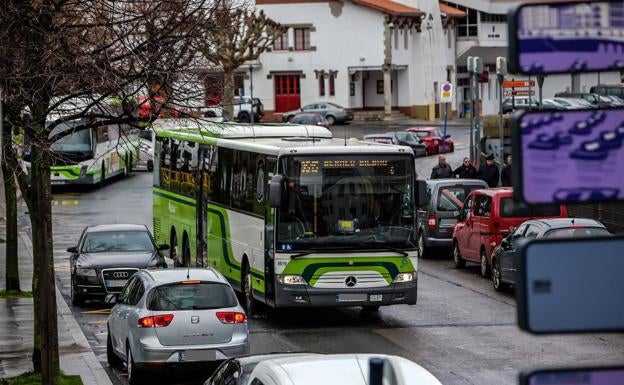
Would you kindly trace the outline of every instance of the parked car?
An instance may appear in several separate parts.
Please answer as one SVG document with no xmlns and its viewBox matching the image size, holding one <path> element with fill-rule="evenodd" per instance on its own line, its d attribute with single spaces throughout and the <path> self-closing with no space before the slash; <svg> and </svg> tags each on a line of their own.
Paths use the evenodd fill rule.
<svg viewBox="0 0 624 385">
<path fill-rule="evenodd" d="M 406 129 L 406 131 L 415 133 L 422 142 L 425 143 L 427 150 L 427 155 L 431 155 L 439 153 L 442 146 L 443 140 L 443 132 L 439 128 L 433 127 L 414 127 Z M 454 143 L 452 139 L 450 139 L 451 136 L 447 134 L 445 139 L 446 147 L 446 152 L 454 152 Z"/>
<path fill-rule="evenodd" d="M 420 365 L 404 358 L 396 356 L 368 354 L 330 354 L 292 353 L 290 354 L 275 354 L 255 355 L 230 359 L 224 362 L 203 385 L 302 385 L 315 384 L 338 385 L 364 385 L 369 383 L 369 362 L 371 358 L 380 358 L 385 361 L 384 370 L 393 369 L 394 375 L 384 375 L 384 385 L 405 385 L 409 384 L 430 385 L 442 385 L 433 375 Z"/>
<path fill-rule="evenodd" d="M 252 104 L 252 98 L 248 97 L 235 97 L 232 103 L 233 107 L 233 116 L 228 119 L 234 119 L 242 123 L 250 123 L 252 110 L 254 114 L 254 122 L 259 122 L 264 115 L 264 109 L 262 101 L 254 96 Z M 224 117 L 223 110 L 223 106 L 209 106 L 201 109 L 202 114 L 206 118 L 219 118 Z"/>
<path fill-rule="evenodd" d="M 453 244 L 453 229 L 459 216 L 464 200 L 472 190 L 487 188 L 487 183 L 481 180 L 471 179 L 437 179 L 435 180 L 427 180 L 427 191 L 429 199 L 429 203 L 425 206 L 419 208 L 417 212 L 418 246 L 420 256 L 425 257 L 429 255 L 432 248 L 450 248 Z"/>
<path fill-rule="evenodd" d="M 249 353 L 249 333 L 246 315 L 228 281 L 217 270 L 209 268 L 186 268 L 155 271 L 141 270 L 130 279 L 117 298 L 107 297 L 109 301 L 116 302 L 108 318 L 107 359 L 111 366 L 119 366 L 122 362 L 126 363 L 129 385 L 143 384 L 145 374 L 150 370 L 166 370 L 181 366 L 205 363 L 211 363 L 231 357 Z"/>
<path fill-rule="evenodd" d="M 492 257 L 492 282 L 495 290 L 500 291 L 504 289 L 509 285 L 515 285 L 516 263 L 519 257 L 519 248 L 523 243 L 533 239 L 547 238 L 547 239 L 579 237 L 608 236 L 610 234 L 603 224 L 593 219 L 573 218 L 568 218 L 564 219 L 550 219 L 528 220 L 522 224 L 505 238 L 504 238 L 499 246 L 495 248 Z"/>
<path fill-rule="evenodd" d="M 515 202 L 512 197 L 513 189 L 506 187 L 501 188 L 491 188 L 472 191 L 466 199 L 457 222 L 453 230 L 453 255 L 455 268 L 464 268 L 466 261 L 480 263 L 480 272 L 483 277 L 487 277 L 490 271 L 492 251 L 499 244 L 512 227 L 516 227 L 531 218 L 567 218 L 567 208 L 563 205 L 527 206 L 523 203 Z"/>
<path fill-rule="evenodd" d="M 290 111 L 283 114 L 283 121 L 287 121 L 290 122 L 298 113 L 317 113 L 322 115 L 326 118 L 330 125 L 338 124 L 342 124 L 353 120 L 353 115 L 352 111 L 336 104 L 328 102 L 320 102 L 309 104 L 297 110 Z"/>
<path fill-rule="evenodd" d="M 156 245 L 146 225 L 118 224 L 106 225 L 88 226 L 83 231 L 76 246 L 66 249 L 71 254 L 70 259 L 71 282 L 70 293 L 72 304 L 76 306 L 83 304 L 85 299 L 103 299 L 108 293 L 119 293 L 130 277 L 140 269 L 151 267 L 173 267 L 173 261 L 163 256 L 160 251 L 169 249 L 168 245 Z"/>
<path fill-rule="evenodd" d="M 600 97 L 600 95 L 592 93 L 582 93 L 564 92 L 560 92 L 555 94 L 555 99 L 560 97 L 565 98 L 572 98 L 583 99 L 587 101 L 593 105 L 600 107 L 600 108 L 607 107 L 611 104 Z"/>
<path fill-rule="evenodd" d="M 615 107 L 620 107 L 624 106 L 624 99 L 621 98 L 621 97 L 614 95 L 601 95 L 601 98 L 609 100 L 612 106 Z"/>
<path fill-rule="evenodd" d="M 584 99 L 574 98 L 565 98 L 557 97 L 552 100 L 561 105 L 567 109 L 579 109 L 598 108 L 589 102 Z"/>
<path fill-rule="evenodd" d="M 614 95 L 624 99 L 624 84 L 620 83 L 618 84 L 603 84 L 596 86 L 590 87 L 590 92 L 601 95 Z"/>
<path fill-rule="evenodd" d="M 321 126 L 326 128 L 330 128 L 330 125 L 323 115 L 316 113 L 302 113 L 296 115 L 290 122 L 294 124 L 314 125 Z"/>
<path fill-rule="evenodd" d="M 390 132 L 383 134 L 371 134 L 363 136 L 365 141 L 388 144 L 404 145 L 412 148 L 415 156 L 426 156 L 426 146 L 414 133 L 402 131 L 397 132 Z"/>
<path fill-rule="evenodd" d="M 504 114 L 510 113 L 516 110 L 524 110 L 529 109 L 529 105 L 532 110 L 539 110 L 540 106 L 539 99 L 533 97 L 529 98 L 528 96 L 517 96 L 513 98 L 509 97 L 504 99 L 502 108 Z M 563 110 L 568 108 L 558 103 L 553 99 L 548 98 L 544 98 L 542 101 L 543 109 L 552 110 Z"/>
<path fill-rule="evenodd" d="M 154 135 L 155 135 L 153 130 L 141 130 L 139 134 L 141 139 L 139 147 L 139 157 L 138 168 L 144 168 L 148 171 L 153 171 L 154 163 Z"/>
</svg>

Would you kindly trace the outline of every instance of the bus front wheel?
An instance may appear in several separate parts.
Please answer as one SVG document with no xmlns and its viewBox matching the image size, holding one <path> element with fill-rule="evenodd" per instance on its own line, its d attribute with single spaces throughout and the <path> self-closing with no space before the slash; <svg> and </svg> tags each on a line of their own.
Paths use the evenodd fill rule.
<svg viewBox="0 0 624 385">
<path fill-rule="evenodd" d="M 245 309 L 249 317 L 255 314 L 253 293 L 251 269 L 247 260 L 244 260 L 243 267 L 241 271 L 241 292 L 243 296 Z"/>
</svg>

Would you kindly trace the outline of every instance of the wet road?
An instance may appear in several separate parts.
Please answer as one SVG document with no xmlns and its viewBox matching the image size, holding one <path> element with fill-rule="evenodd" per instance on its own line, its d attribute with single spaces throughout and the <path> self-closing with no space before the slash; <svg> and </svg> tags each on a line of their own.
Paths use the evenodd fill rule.
<svg viewBox="0 0 624 385">
<path fill-rule="evenodd" d="M 479 277 L 476 265 L 463 270 L 453 270 L 450 255 L 441 254 L 435 258 L 420 261 L 418 304 L 414 306 L 404 305 L 382 308 L 378 314 L 365 316 L 357 309 L 316 309 L 280 312 L 270 317 L 250 320 L 253 353 L 284 351 L 316 351 L 332 353 L 358 352 L 395 354 L 414 360 L 432 372 L 446 385 L 478 384 L 483 385 L 517 384 L 516 374 L 519 369 L 535 366 L 608 364 L 624 361 L 624 335 L 599 335 L 535 337 L 520 331 L 516 325 L 515 302 L 511 293 L 495 293 L 489 281 Z M 151 229 L 151 174 L 136 172 L 129 179 L 113 181 L 100 189 L 55 193 L 53 209 L 57 282 L 65 298 L 69 303 L 69 255 L 65 249 L 75 244 L 83 228 L 88 225 L 106 223 L 146 223 Z M 71 309 L 99 359 L 107 368 L 105 351 L 107 306 L 99 302 Z M 450 128 L 456 143 L 457 152 L 446 157 L 452 166 L 458 166 L 467 149 L 466 129 Z M 436 161 L 435 157 L 417 159 L 419 175 L 428 175 Z M 123 372 L 117 369 L 110 373 L 116 383 L 126 383 Z"/>
</svg>

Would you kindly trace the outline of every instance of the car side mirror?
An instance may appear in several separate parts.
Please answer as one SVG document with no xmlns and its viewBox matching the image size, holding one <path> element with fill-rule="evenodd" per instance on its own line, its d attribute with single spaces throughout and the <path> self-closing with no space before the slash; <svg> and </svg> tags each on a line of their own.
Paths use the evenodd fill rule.
<svg viewBox="0 0 624 385">
<path fill-rule="evenodd" d="M 116 304 L 118 299 L 116 294 L 107 294 L 105 297 L 105 303 L 110 304 Z"/>
<path fill-rule="evenodd" d="M 271 179 L 269 183 L 269 201 L 270 207 L 274 208 L 278 208 L 281 206 L 282 198 L 282 192 L 285 182 L 285 178 L 281 175 L 274 175 Z"/>
<path fill-rule="evenodd" d="M 418 208 L 419 207 L 426 205 L 428 202 L 427 190 L 427 186 L 426 181 L 422 180 L 416 180 L 415 187 L 415 195 L 416 195 L 414 200 Z"/>
<path fill-rule="evenodd" d="M 507 238 L 504 238 L 501 242 L 501 247 L 505 250 L 509 249 L 510 248 L 510 244 Z"/>
<path fill-rule="evenodd" d="M 78 249 L 75 245 L 74 247 L 71 247 L 67 248 L 67 252 L 74 254 L 77 254 L 78 253 Z"/>
<path fill-rule="evenodd" d="M 161 251 L 165 251 L 170 249 L 170 246 L 167 244 L 162 244 L 158 245 L 158 250 Z"/>
</svg>

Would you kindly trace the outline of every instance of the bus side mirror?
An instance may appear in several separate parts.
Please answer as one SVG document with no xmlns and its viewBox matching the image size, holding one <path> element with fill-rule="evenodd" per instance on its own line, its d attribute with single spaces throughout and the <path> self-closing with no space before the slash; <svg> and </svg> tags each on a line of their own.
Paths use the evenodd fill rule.
<svg viewBox="0 0 624 385">
<path fill-rule="evenodd" d="M 271 179 L 269 183 L 269 203 L 272 208 L 278 208 L 281 206 L 282 198 L 282 191 L 284 183 L 284 177 L 281 175 L 274 175 Z"/>
<path fill-rule="evenodd" d="M 421 207 L 427 204 L 428 203 L 427 190 L 427 186 L 426 181 L 422 180 L 416 180 L 415 189 L 415 200 L 417 207 Z"/>
</svg>

